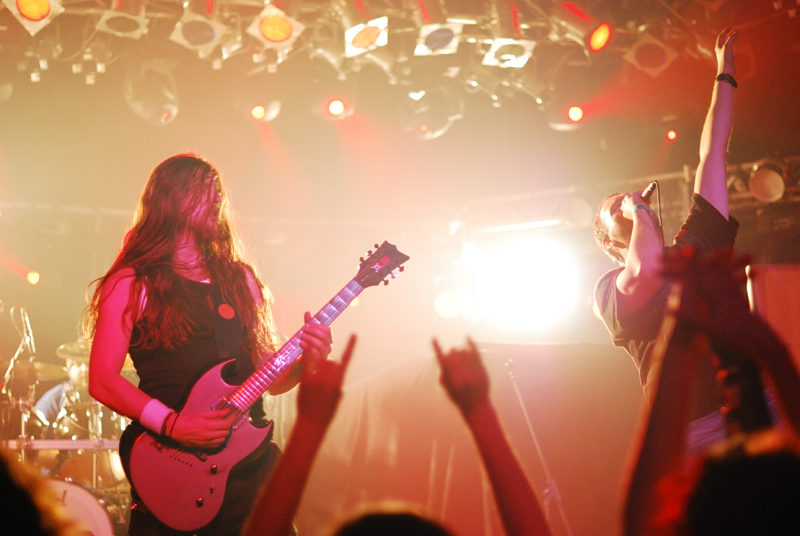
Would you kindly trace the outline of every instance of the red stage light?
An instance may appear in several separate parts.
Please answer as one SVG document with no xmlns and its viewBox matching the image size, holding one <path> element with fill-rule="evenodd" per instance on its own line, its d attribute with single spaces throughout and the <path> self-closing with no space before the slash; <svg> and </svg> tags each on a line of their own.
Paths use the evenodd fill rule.
<svg viewBox="0 0 800 536">
<path fill-rule="evenodd" d="M 668 130 L 666 134 L 666 137 L 668 141 L 675 141 L 677 138 L 677 132 L 674 130 Z"/>
<path fill-rule="evenodd" d="M 596 28 L 592 32 L 589 39 L 589 49 L 593 52 L 598 52 L 604 48 L 609 43 L 611 36 L 611 27 L 609 23 L 602 23 Z"/>
<path fill-rule="evenodd" d="M 567 115 L 571 121 L 576 122 L 580 121 L 583 117 L 584 113 L 581 107 L 577 106 L 573 106 L 568 109 Z"/>
</svg>

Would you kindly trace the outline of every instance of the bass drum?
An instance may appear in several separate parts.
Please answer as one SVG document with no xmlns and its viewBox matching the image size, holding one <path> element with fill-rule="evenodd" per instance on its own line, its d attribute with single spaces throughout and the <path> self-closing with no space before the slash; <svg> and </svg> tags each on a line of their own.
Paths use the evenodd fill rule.
<svg viewBox="0 0 800 536">
<path fill-rule="evenodd" d="M 115 536 L 105 503 L 82 486 L 55 479 L 47 478 L 48 484 L 55 494 L 58 501 L 64 508 L 69 517 L 82 525 L 87 534 L 94 536 Z"/>
<path fill-rule="evenodd" d="M 104 439 L 118 439 L 129 420 L 96 402 L 69 405 L 61 411 L 54 427 L 56 439 L 86 440 L 98 437 Z M 92 469 L 94 461 L 92 451 L 62 451 L 58 473 L 59 477 L 93 489 Z M 96 453 L 97 461 L 97 489 L 108 489 L 124 483 L 125 476 L 118 452 L 114 450 L 103 450 Z"/>
</svg>

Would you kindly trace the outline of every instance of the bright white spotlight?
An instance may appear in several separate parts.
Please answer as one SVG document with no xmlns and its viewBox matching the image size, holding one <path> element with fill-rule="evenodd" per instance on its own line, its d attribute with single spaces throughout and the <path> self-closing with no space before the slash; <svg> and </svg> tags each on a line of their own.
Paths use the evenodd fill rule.
<svg viewBox="0 0 800 536">
<path fill-rule="evenodd" d="M 542 239 L 513 244 L 498 252 L 486 255 L 483 261 L 475 266 L 475 280 L 477 298 L 482 315 L 488 320 L 515 329 L 537 332 L 555 325 L 566 317 L 576 306 L 581 284 L 577 260 L 565 245 L 552 240 Z"/>
</svg>

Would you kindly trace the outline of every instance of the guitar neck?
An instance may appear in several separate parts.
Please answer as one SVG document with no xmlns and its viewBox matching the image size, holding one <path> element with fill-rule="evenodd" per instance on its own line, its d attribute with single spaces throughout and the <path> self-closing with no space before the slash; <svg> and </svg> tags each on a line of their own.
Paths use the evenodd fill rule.
<svg viewBox="0 0 800 536">
<path fill-rule="evenodd" d="M 301 328 L 288 340 L 268 362 L 257 370 L 228 397 L 227 401 L 240 413 L 246 412 L 266 391 L 274 382 L 302 353 L 300 342 Z M 316 324 L 330 325 L 352 302 L 364 289 L 354 278 L 344 287 L 321 309 L 313 317 L 309 323 Z"/>
</svg>

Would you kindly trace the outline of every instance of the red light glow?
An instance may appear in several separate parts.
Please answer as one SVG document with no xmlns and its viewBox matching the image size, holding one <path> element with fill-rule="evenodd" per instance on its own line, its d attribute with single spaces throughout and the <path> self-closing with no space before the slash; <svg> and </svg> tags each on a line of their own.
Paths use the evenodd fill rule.
<svg viewBox="0 0 800 536">
<path fill-rule="evenodd" d="M 667 140 L 671 141 L 675 141 L 677 138 L 677 132 L 674 130 L 671 130 L 667 131 L 666 136 Z"/>
<path fill-rule="evenodd" d="M 609 23 L 602 23 L 593 31 L 589 39 L 589 48 L 591 52 L 598 52 L 604 48 L 610 41 L 612 31 Z"/>
</svg>

